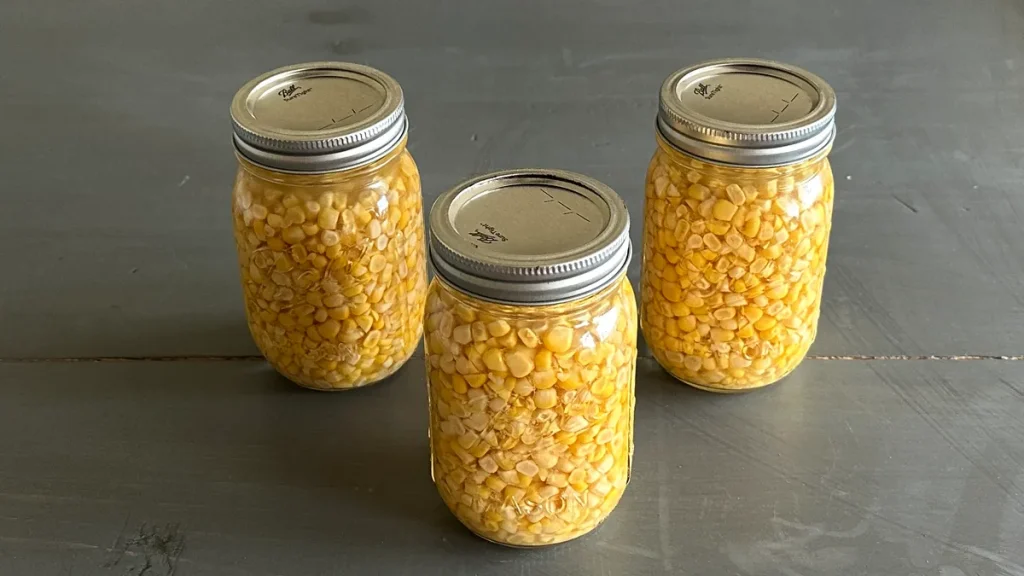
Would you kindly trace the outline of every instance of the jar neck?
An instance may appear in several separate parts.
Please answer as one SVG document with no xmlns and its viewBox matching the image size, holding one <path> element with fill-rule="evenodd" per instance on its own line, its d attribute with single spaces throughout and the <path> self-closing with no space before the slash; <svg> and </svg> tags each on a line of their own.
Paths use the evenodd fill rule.
<svg viewBox="0 0 1024 576">
<path fill-rule="evenodd" d="M 552 314 L 559 314 L 588 308 L 611 297 L 623 288 L 623 283 L 628 283 L 627 273 L 624 271 L 607 285 L 600 288 L 596 292 L 584 295 L 576 299 L 554 303 L 517 303 L 491 300 L 469 293 L 455 285 L 436 272 L 433 281 L 437 283 L 441 289 L 468 301 L 477 306 L 485 306 L 510 315 L 523 315 L 525 310 L 529 314 L 535 314 L 540 317 Z"/>
<path fill-rule="evenodd" d="M 810 157 L 784 165 L 765 167 L 724 164 L 705 159 L 686 152 L 674 146 L 664 138 L 661 134 L 656 132 L 656 139 L 660 151 L 679 164 L 682 159 L 689 160 L 688 165 L 693 166 L 694 161 L 700 163 L 703 168 L 713 171 L 736 173 L 764 174 L 769 173 L 781 176 L 818 169 L 818 165 L 825 163 L 832 147 L 831 143 L 827 146 Z"/>
<path fill-rule="evenodd" d="M 397 161 L 406 150 L 408 136 L 405 136 L 397 144 L 383 156 L 371 162 L 357 166 L 331 172 L 315 173 L 284 172 L 258 165 L 236 151 L 236 155 L 240 168 L 255 177 L 265 181 L 290 185 L 328 185 L 372 175 L 382 171 Z"/>
</svg>

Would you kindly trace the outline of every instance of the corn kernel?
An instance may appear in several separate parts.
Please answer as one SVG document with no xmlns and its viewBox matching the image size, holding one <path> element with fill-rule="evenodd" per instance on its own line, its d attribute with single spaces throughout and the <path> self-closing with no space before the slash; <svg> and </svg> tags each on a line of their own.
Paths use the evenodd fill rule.
<svg viewBox="0 0 1024 576">
<path fill-rule="evenodd" d="M 633 295 L 625 280 L 589 304 L 572 303 L 564 305 L 571 313 L 552 315 L 551 308 L 540 308 L 535 317 L 503 320 L 500 306 L 478 301 L 438 283 L 433 285 L 426 318 L 426 357 L 432 411 L 430 439 L 434 457 L 434 476 L 444 500 L 461 520 L 483 536 L 506 544 L 533 545 L 564 541 L 593 529 L 607 514 L 623 489 L 628 463 L 629 431 L 621 414 L 632 412 L 632 375 L 635 355 L 635 314 L 606 313 L 631 309 Z M 598 492 L 608 487 L 607 500 L 590 494 L 596 484 Z M 691 309 L 680 302 L 677 311 L 691 317 Z M 446 314 L 459 319 L 457 325 L 449 326 Z"/>
<path fill-rule="evenodd" d="M 534 331 L 528 328 L 521 328 L 517 333 L 520 341 L 526 346 L 530 348 L 536 348 L 539 344 L 539 339 Z"/>
<path fill-rule="evenodd" d="M 488 332 L 494 337 L 500 337 L 509 333 L 511 329 L 510 325 L 505 320 L 496 320 L 487 325 Z"/>
<path fill-rule="evenodd" d="M 534 370 L 534 364 L 531 358 L 523 351 L 518 350 L 506 354 L 504 358 L 506 364 L 511 374 L 517 378 L 523 378 Z"/>
<path fill-rule="evenodd" d="M 556 326 L 543 335 L 543 339 L 544 345 L 552 352 L 558 354 L 564 353 L 569 350 L 572 344 L 573 336 L 572 329 L 566 326 Z"/>
<path fill-rule="evenodd" d="M 833 194 L 831 178 L 819 178 L 828 165 L 818 159 L 770 170 L 736 169 L 702 163 L 662 146 L 656 153 L 650 168 L 652 174 L 659 174 L 665 191 L 674 186 L 687 192 L 681 201 L 660 200 L 666 205 L 655 207 L 655 194 L 648 183 L 645 223 L 642 314 L 645 334 L 657 359 L 678 377 L 702 386 L 731 389 L 750 388 L 770 383 L 790 371 L 802 359 L 813 337 L 817 320 Z"/>
<path fill-rule="evenodd" d="M 738 206 L 743 204 L 745 201 L 746 195 L 741 187 L 736 184 L 729 184 L 726 188 L 726 193 L 731 202 Z"/>
<path fill-rule="evenodd" d="M 536 370 L 549 370 L 552 366 L 552 354 L 551 350 L 545 350 L 539 350 L 536 354 L 534 360 Z"/>
<path fill-rule="evenodd" d="M 732 340 L 735 336 L 734 332 L 730 330 L 723 329 L 719 328 L 711 328 L 710 331 L 711 339 L 716 342 L 727 342 Z"/>
<path fill-rule="evenodd" d="M 687 190 L 689 199 L 690 198 L 697 201 L 705 201 L 710 195 L 710 189 L 706 186 L 694 183 Z"/>
<path fill-rule="evenodd" d="M 558 378 L 554 372 L 550 370 L 543 371 L 537 371 L 532 374 L 532 385 L 539 390 L 550 388 L 558 382 Z"/>
<path fill-rule="evenodd" d="M 506 372 L 508 369 L 501 351 L 495 348 L 489 348 L 483 355 L 483 360 L 488 369 L 495 372 Z"/>
<path fill-rule="evenodd" d="M 716 219 L 726 221 L 730 221 L 737 210 L 737 206 L 728 200 L 721 199 L 716 201 L 713 208 L 713 214 Z"/>
<path fill-rule="evenodd" d="M 557 392 L 552 388 L 544 389 L 537 390 L 534 394 L 534 402 L 537 407 L 541 409 L 546 409 L 553 408 L 557 402 Z"/>
<path fill-rule="evenodd" d="M 401 172 L 400 165 L 412 163 L 404 149 L 366 168 L 365 184 L 342 192 L 351 180 L 333 188 L 336 179 L 312 184 L 244 163 L 242 169 L 248 177 L 239 179 L 235 194 L 239 212 L 246 211 L 248 220 L 236 214 L 235 233 L 240 245 L 256 239 L 252 252 L 239 254 L 249 314 L 250 328 L 260 348 L 277 370 L 303 386 L 325 389 L 344 389 L 374 383 L 394 371 L 411 355 L 422 328 L 422 313 L 426 292 L 420 193 L 398 195 L 390 186 L 418 191 L 419 185 Z M 402 227 L 370 227 L 365 230 L 340 228 L 345 207 L 359 196 L 374 204 L 377 198 L 393 199 L 389 209 L 396 213 L 415 215 Z M 281 303 L 309 305 L 308 311 L 295 307 L 292 314 L 265 316 L 251 295 L 258 295 L 271 285 L 281 288 L 266 300 L 278 309 Z M 404 282 L 387 271 L 401 261 L 407 266 Z M 365 244 L 368 249 L 350 249 Z M 388 323 L 380 315 L 388 313 Z M 301 176 L 303 180 L 320 176 Z"/>
</svg>

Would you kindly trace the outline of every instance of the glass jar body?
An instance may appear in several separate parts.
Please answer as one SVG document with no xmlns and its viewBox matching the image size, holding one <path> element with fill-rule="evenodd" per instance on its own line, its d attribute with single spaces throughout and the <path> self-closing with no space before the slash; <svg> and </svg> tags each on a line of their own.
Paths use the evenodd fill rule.
<svg viewBox="0 0 1024 576">
<path fill-rule="evenodd" d="M 658 147 L 649 167 L 645 187 L 643 258 L 641 286 L 641 327 L 655 358 L 673 376 L 696 387 L 716 391 L 735 391 L 766 386 L 786 376 L 802 361 L 816 335 L 833 207 L 834 184 L 826 150 L 800 163 L 770 168 L 746 168 L 713 164 L 687 155 L 658 136 Z"/>
<path fill-rule="evenodd" d="M 624 277 L 595 295 L 563 304 L 534 307 L 491 303 L 472 297 L 435 278 L 428 295 L 425 328 L 433 479 L 445 503 L 462 523 L 484 539 L 511 546 L 535 546 L 563 542 L 587 533 L 604 520 L 619 501 L 628 481 L 632 444 L 636 351 L 637 314 L 633 291 Z"/>
<path fill-rule="evenodd" d="M 422 315 L 426 292 L 422 203 L 418 170 L 403 141 L 396 149 L 371 164 L 344 171 L 319 174 L 298 174 L 277 172 L 255 165 L 241 157 L 233 194 L 234 229 L 249 328 L 260 351 L 278 372 L 301 386 L 324 390 L 344 390 L 375 383 L 397 370 L 410 357 L 422 334 Z"/>
</svg>

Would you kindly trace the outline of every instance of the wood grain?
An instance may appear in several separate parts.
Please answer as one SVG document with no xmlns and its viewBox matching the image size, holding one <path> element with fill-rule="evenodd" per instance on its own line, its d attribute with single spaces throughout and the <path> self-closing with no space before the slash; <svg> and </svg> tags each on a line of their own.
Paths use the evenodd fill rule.
<svg viewBox="0 0 1024 576">
<path fill-rule="evenodd" d="M 666 74 L 685 64 L 720 55 L 763 55 L 803 65 L 830 80 L 840 97 L 839 135 L 833 157 L 839 188 L 817 355 L 1021 354 L 1020 326 L 1024 323 L 1024 195 L 1019 194 L 1023 144 L 1024 26 L 1020 2 L 1005 0 L 868 1 L 852 3 L 788 0 L 768 3 L 635 1 L 361 2 L 342 4 L 317 1 L 188 2 L 149 4 L 55 0 L 43 7 L 17 2 L 0 5 L 0 22 L 11 23 L 0 37 L 0 108 L 8 111 L 0 151 L 5 187 L 0 199 L 0 260 L 6 264 L 0 291 L 0 357 L 231 355 L 254 353 L 243 319 L 228 213 L 228 192 L 234 168 L 226 106 L 238 85 L 268 68 L 299 61 L 336 58 L 373 64 L 393 74 L 404 86 L 412 125 L 411 147 L 421 166 L 427 200 L 472 174 L 525 165 L 580 170 L 605 181 L 627 199 L 639 244 L 643 175 L 652 150 L 657 88 Z"/>
<path fill-rule="evenodd" d="M 810 361 L 781 386 L 743 396 L 720 396 L 697 392 L 673 381 L 650 361 L 640 361 L 634 470 L 625 498 L 604 526 L 582 540 L 542 551 L 518 552 L 482 542 L 461 527 L 440 501 L 430 479 L 422 366 L 416 361 L 386 383 L 361 391 L 333 394 L 306 392 L 283 381 L 260 362 L 123 363 L 0 365 L 0 573 L 7 575 L 137 575 L 148 560 L 152 576 L 242 576 L 356 574 L 433 574 L 652 575 L 689 573 L 788 576 L 795 574 L 1024 574 L 1024 364 L 994 361 Z"/>
<path fill-rule="evenodd" d="M 244 576 L 400 574 L 638 575 L 687 574 L 782 576 L 891 574 L 1024 576 L 1024 228 L 1024 114 L 1024 5 L 1018 0 L 865 0 L 860 2 L 600 0 L 399 1 L 85 2 L 0 2 L 0 263 L 0 576 Z M 421 167 L 426 201 L 474 173 L 524 166 L 566 168 L 599 177 L 626 198 L 639 247 L 643 174 L 652 151 L 657 89 L 665 74 L 701 59 L 761 55 L 802 65 L 826 77 L 839 94 L 839 135 L 832 156 L 838 191 L 821 323 L 812 358 L 779 387 L 728 398 L 695 392 L 671 380 L 649 358 L 639 362 L 634 475 L 623 502 L 604 526 L 579 542 L 531 553 L 498 548 L 469 535 L 444 508 L 429 479 L 424 380 L 419 357 L 383 385 L 338 396 L 304 392 L 284 383 L 258 359 L 244 324 L 227 200 L 234 169 L 226 106 L 238 85 L 269 68 L 301 61 L 340 59 L 375 65 L 400 79 L 412 124 L 410 147 Z"/>
</svg>

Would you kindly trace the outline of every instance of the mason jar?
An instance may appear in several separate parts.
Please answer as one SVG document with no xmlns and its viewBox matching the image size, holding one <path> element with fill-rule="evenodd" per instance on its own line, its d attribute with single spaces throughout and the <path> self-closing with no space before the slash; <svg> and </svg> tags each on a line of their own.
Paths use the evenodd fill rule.
<svg viewBox="0 0 1024 576">
<path fill-rule="evenodd" d="M 520 170 L 487 175 L 465 182 L 440 197 L 430 211 L 431 262 L 437 272 L 428 293 L 425 326 L 432 477 L 445 503 L 462 523 L 482 538 L 505 545 L 534 546 L 565 542 L 595 529 L 619 502 L 629 478 L 632 444 L 637 318 L 634 294 L 625 274 L 631 253 L 626 206 L 612 190 L 593 179 L 564 171 Z"/>
<path fill-rule="evenodd" d="M 365 66 L 332 61 L 288 66 L 252 79 L 237 92 L 231 107 L 238 170 L 233 193 L 234 230 L 249 328 L 260 351 L 277 371 L 299 385 L 320 390 L 343 390 L 375 383 L 393 373 L 411 356 L 421 336 L 426 277 L 420 181 L 417 168 L 406 147 L 408 128 L 401 87 L 388 75 Z"/>
<path fill-rule="evenodd" d="M 657 147 L 646 178 L 640 326 L 656 360 L 675 377 L 695 387 L 715 391 L 738 391 L 772 384 L 788 374 L 804 359 L 817 331 L 833 205 L 833 177 L 827 157 L 834 139 L 836 99 L 833 90 L 820 78 L 796 67 L 764 60 L 734 59 L 709 62 L 678 71 L 668 77 L 661 88 L 657 126 Z"/>
</svg>

